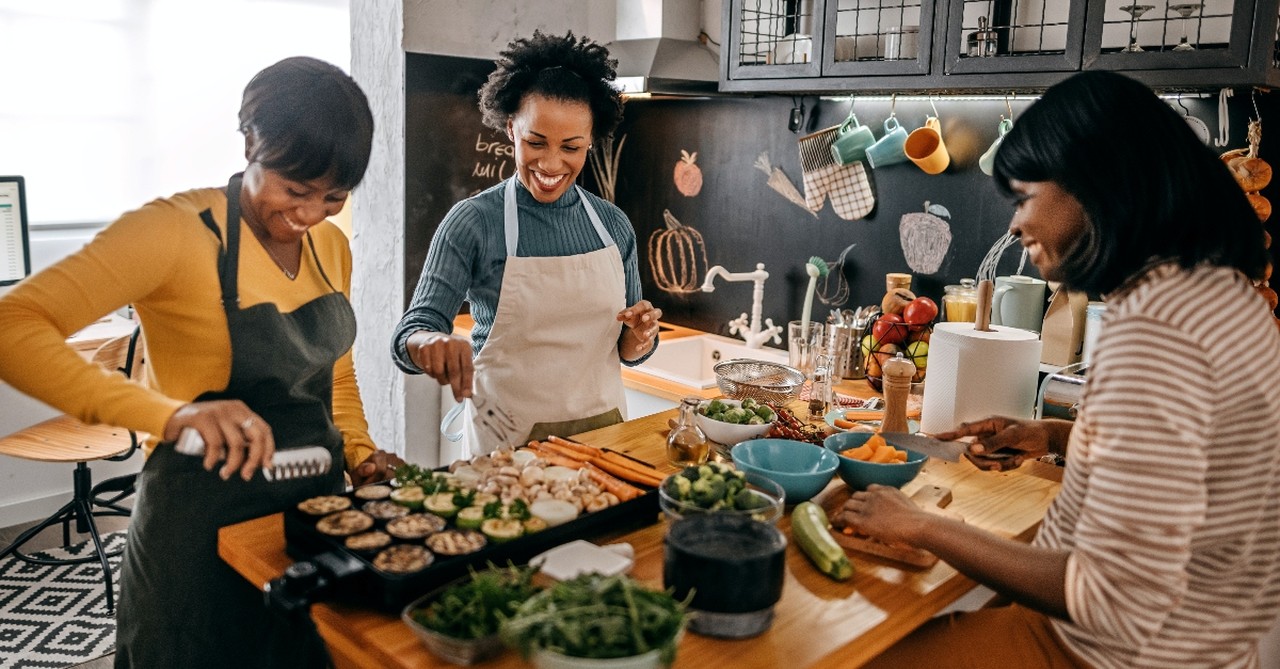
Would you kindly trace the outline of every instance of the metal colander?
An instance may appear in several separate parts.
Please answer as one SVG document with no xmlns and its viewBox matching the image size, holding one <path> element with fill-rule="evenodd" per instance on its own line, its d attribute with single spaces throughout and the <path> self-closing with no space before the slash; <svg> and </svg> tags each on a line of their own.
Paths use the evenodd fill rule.
<svg viewBox="0 0 1280 669">
<path fill-rule="evenodd" d="M 719 389 L 728 397 L 739 400 L 749 398 L 762 402 L 784 404 L 796 396 L 805 379 L 804 374 L 798 369 L 782 364 L 751 359 L 733 359 L 717 363 L 713 368 L 716 375 Z"/>
</svg>

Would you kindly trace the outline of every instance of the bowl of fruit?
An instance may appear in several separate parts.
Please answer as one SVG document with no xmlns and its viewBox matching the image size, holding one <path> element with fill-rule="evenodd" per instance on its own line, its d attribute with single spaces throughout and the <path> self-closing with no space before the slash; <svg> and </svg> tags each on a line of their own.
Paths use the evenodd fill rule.
<svg viewBox="0 0 1280 669">
<path fill-rule="evenodd" d="M 929 344 L 933 329 L 932 322 L 939 312 L 935 302 L 927 297 L 916 297 L 908 291 L 897 289 L 887 294 L 882 305 L 882 312 L 870 322 L 860 344 L 865 364 L 865 374 L 869 385 L 878 392 L 883 390 L 883 363 L 899 354 L 916 365 L 916 372 L 912 379 L 913 384 L 923 382 L 926 375 Z"/>
<path fill-rule="evenodd" d="M 700 403 L 695 419 L 696 424 L 710 440 L 729 447 L 746 440 L 760 437 L 768 433 L 777 414 L 767 405 L 761 404 L 750 397 L 742 400 L 722 399 L 714 399 Z"/>
</svg>

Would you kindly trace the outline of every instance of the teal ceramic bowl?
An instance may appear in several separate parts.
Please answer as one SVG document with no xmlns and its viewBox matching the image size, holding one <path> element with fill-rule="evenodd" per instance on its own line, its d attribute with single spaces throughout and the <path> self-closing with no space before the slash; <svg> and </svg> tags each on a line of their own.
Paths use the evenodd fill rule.
<svg viewBox="0 0 1280 669">
<path fill-rule="evenodd" d="M 869 432 L 847 432 L 831 435 L 824 440 L 824 448 L 838 459 L 837 475 L 854 490 L 864 490 L 872 483 L 900 488 L 915 478 L 922 469 L 927 457 L 923 454 L 907 449 L 907 461 L 902 463 L 872 463 L 840 455 L 840 452 L 863 445 L 874 434 Z"/>
<path fill-rule="evenodd" d="M 736 468 L 749 474 L 757 474 L 773 481 L 783 488 L 787 505 L 792 505 L 812 498 L 830 482 L 838 466 L 838 455 L 809 443 L 784 439 L 764 438 L 740 442 L 731 449 L 730 453 Z"/>
</svg>

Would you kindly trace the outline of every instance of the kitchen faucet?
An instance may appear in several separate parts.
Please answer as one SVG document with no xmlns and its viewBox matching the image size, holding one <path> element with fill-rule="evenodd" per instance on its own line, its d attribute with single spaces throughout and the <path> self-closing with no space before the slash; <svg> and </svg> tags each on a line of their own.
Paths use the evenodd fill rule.
<svg viewBox="0 0 1280 669">
<path fill-rule="evenodd" d="M 715 290 L 713 282 L 717 275 L 729 282 L 752 281 L 754 288 L 750 322 L 746 313 L 729 322 L 730 334 L 742 336 L 748 348 L 761 348 L 766 341 L 772 339 L 775 344 L 781 344 L 780 334 L 784 328 L 773 324 L 771 319 L 765 319 L 763 327 L 761 321 L 764 284 L 769 275 L 762 263 L 757 263 L 755 271 L 743 273 L 730 273 L 719 265 L 709 268 L 701 288 L 702 292 L 711 292 Z"/>
</svg>

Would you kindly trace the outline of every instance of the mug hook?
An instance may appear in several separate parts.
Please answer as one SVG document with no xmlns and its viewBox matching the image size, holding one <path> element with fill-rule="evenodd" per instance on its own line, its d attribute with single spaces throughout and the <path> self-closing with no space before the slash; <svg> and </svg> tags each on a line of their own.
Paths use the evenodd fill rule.
<svg viewBox="0 0 1280 669">
<path fill-rule="evenodd" d="M 928 99 L 931 107 L 934 113 L 935 118 L 939 116 L 939 115 L 933 98 L 931 94 Z"/>
<path fill-rule="evenodd" d="M 1004 98 L 1009 119 L 1013 119 L 1013 115 L 1010 102 L 1010 97 L 1007 93 Z"/>
<path fill-rule="evenodd" d="M 896 93 L 891 94 L 891 105 L 890 116 L 891 118 L 896 116 L 895 110 L 896 108 Z"/>
<path fill-rule="evenodd" d="M 1190 116 L 1189 110 L 1185 104 L 1183 100 L 1183 96 L 1179 93 L 1176 99 L 1177 103 L 1184 113 L 1184 116 Z"/>
</svg>

